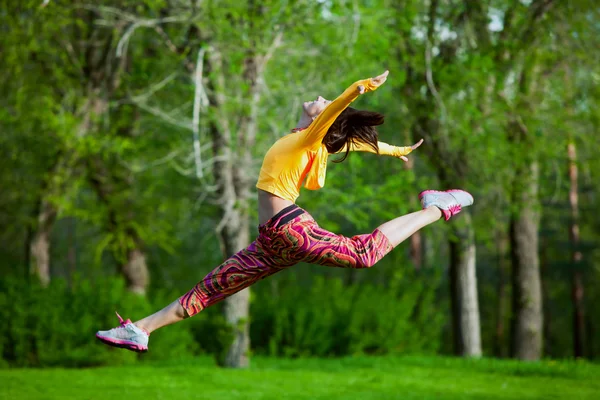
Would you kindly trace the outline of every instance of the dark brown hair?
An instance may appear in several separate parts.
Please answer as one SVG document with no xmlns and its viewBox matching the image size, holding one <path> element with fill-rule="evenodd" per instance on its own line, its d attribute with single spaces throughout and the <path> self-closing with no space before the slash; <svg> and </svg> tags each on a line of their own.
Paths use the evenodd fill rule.
<svg viewBox="0 0 600 400">
<path fill-rule="evenodd" d="M 323 140 L 329 154 L 337 153 L 347 145 L 347 149 L 344 156 L 333 162 L 342 162 L 348 157 L 351 144 L 359 142 L 371 146 L 378 154 L 378 133 L 375 127 L 384 123 L 384 115 L 374 112 L 359 110 L 349 107 L 339 115 L 329 129 Z"/>
</svg>

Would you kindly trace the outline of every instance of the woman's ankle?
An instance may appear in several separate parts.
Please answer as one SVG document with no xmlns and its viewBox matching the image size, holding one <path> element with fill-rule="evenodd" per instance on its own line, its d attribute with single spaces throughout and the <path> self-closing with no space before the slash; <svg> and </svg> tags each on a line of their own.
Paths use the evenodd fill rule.
<svg viewBox="0 0 600 400">
<path fill-rule="evenodd" d="M 153 331 L 146 326 L 142 323 L 139 323 L 142 321 L 137 321 L 139 322 L 134 323 L 134 327 L 135 326 L 146 333 L 146 334 L 151 335 L 149 334 Z"/>
<path fill-rule="evenodd" d="M 443 214 L 441 210 L 441 209 L 436 206 L 430 206 L 424 209 L 424 210 L 432 215 L 432 217 L 435 217 L 435 221 L 436 221 L 442 218 Z"/>
</svg>

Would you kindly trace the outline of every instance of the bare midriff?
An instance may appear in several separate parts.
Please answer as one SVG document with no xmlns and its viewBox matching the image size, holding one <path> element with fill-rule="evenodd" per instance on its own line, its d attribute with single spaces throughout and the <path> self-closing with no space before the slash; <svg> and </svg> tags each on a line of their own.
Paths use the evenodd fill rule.
<svg viewBox="0 0 600 400">
<path fill-rule="evenodd" d="M 274 216 L 280 211 L 295 203 L 289 200 L 281 198 L 273 194 L 260 189 L 258 191 L 258 204 L 259 224 L 264 224 L 270 219 Z"/>
<path fill-rule="evenodd" d="M 324 187 L 327 165 L 328 151 L 322 140 L 336 119 L 359 95 L 359 86 L 363 86 L 365 92 L 374 91 L 377 87 L 369 78 L 354 83 L 323 110 L 307 128 L 285 135 L 275 142 L 265 155 L 256 186 L 258 190 L 259 225 L 265 223 L 283 209 L 294 204 L 299 196 L 303 181 L 305 189 L 314 190 Z M 339 151 L 364 151 L 398 157 L 404 156 L 412 151 L 411 146 L 399 147 L 379 142 L 376 148 L 364 143 L 348 143 Z"/>
</svg>

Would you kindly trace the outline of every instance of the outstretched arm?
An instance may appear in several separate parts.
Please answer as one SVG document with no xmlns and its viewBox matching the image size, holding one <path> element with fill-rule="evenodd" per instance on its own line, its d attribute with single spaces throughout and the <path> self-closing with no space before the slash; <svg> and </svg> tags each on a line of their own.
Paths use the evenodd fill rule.
<svg viewBox="0 0 600 400">
<path fill-rule="evenodd" d="M 387 70 L 381 75 L 377 77 L 358 81 L 353 84 L 349 87 L 337 98 L 323 110 L 305 131 L 301 132 L 303 145 L 313 148 L 321 146 L 322 140 L 330 127 L 343 110 L 347 108 L 359 95 L 369 91 L 375 91 L 380 85 L 384 83 L 389 73 Z"/>
<path fill-rule="evenodd" d="M 419 142 L 411 146 L 395 146 L 388 144 L 384 142 L 378 142 L 379 154 L 391 156 L 403 159 L 404 161 L 408 161 L 405 156 L 409 154 L 423 143 L 423 138 Z M 359 142 L 350 144 L 350 151 L 360 151 L 373 153 L 377 153 L 375 149 L 371 146 L 364 143 Z M 340 150 L 336 154 L 345 152 L 348 150 L 346 145 Z"/>
</svg>

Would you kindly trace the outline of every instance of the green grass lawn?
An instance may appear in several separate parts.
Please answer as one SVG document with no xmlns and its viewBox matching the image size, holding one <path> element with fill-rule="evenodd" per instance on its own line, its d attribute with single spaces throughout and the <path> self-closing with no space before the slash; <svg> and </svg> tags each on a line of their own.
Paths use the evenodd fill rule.
<svg viewBox="0 0 600 400">
<path fill-rule="evenodd" d="M 600 366 L 587 363 L 545 361 L 538 363 L 523 363 L 490 359 L 470 360 L 436 357 L 356 357 L 340 359 L 309 359 L 291 360 L 254 357 L 248 370 L 229 370 L 217 368 L 209 357 L 178 362 L 144 363 L 129 366 L 82 369 L 12 369 L 0 370 L 0 399 L 22 400 L 33 399 L 124 399 L 128 400 L 175 399 L 419 399 L 600 399 Z"/>
</svg>

